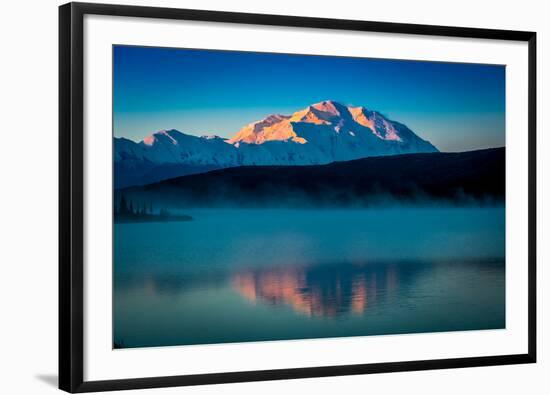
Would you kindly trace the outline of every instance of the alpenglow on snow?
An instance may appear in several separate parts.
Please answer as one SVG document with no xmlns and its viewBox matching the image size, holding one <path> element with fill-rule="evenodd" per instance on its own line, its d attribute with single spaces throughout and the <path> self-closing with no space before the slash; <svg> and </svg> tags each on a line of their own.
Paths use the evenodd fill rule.
<svg viewBox="0 0 550 395">
<path fill-rule="evenodd" d="M 390 120 L 378 112 L 359 106 L 346 106 L 334 101 L 322 101 L 290 115 L 273 114 L 264 119 L 245 126 L 229 139 L 213 136 L 195 136 L 186 134 L 173 129 L 156 132 L 137 143 L 125 138 L 114 138 L 115 187 L 119 188 L 134 185 L 142 185 L 184 175 L 200 173 L 216 169 L 240 166 L 285 165 L 317 165 L 368 157 L 412 153 L 438 152 L 437 148 L 428 141 L 422 139 L 406 126 L 398 122 Z"/>
</svg>

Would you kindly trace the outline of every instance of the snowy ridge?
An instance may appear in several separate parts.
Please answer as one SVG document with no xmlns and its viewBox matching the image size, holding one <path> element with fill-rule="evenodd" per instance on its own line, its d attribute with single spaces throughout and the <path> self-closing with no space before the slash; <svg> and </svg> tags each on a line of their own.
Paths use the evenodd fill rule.
<svg viewBox="0 0 550 395">
<path fill-rule="evenodd" d="M 334 101 L 324 101 L 310 106 L 289 116 L 276 114 L 245 126 L 230 139 L 209 135 L 199 137 L 182 133 L 176 130 L 162 130 L 147 137 L 138 143 L 122 138 L 114 138 L 115 186 L 122 187 L 159 181 L 164 179 L 221 168 L 248 165 L 314 165 L 376 156 L 439 151 L 429 142 L 422 139 L 404 125 L 388 119 L 378 112 L 361 107 L 346 106 Z"/>
</svg>

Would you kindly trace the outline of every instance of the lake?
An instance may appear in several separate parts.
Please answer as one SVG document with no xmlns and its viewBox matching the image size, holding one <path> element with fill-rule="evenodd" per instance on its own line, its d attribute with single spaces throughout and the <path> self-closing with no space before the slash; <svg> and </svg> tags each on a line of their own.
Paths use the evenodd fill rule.
<svg viewBox="0 0 550 395">
<path fill-rule="evenodd" d="M 113 298 L 115 347 L 140 347 L 393 334 L 505 328 L 505 208 L 440 208 L 331 209 L 301 210 L 278 209 L 192 209 L 182 212 L 195 218 L 189 222 L 121 223 L 114 225 L 114 283 Z"/>
</svg>

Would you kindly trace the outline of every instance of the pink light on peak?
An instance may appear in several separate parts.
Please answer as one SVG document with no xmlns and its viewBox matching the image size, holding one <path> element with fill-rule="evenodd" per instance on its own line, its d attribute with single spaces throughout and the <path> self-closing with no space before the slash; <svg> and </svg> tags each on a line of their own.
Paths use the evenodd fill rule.
<svg viewBox="0 0 550 395">
<path fill-rule="evenodd" d="M 146 145 L 151 146 L 153 145 L 155 141 L 155 136 L 153 135 L 149 135 L 151 136 L 148 136 L 143 139 L 143 143 Z"/>
</svg>

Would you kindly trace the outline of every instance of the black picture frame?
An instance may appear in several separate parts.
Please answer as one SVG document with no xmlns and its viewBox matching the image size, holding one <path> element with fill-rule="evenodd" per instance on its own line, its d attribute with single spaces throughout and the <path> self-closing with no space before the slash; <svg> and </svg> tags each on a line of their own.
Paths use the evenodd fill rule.
<svg viewBox="0 0 550 395">
<path fill-rule="evenodd" d="M 69 3 L 59 7 L 59 388 L 69 392 L 84 392 L 270 380 L 422 370 L 530 363 L 536 362 L 536 33 L 532 32 L 362 21 L 181 9 L 82 3 Z M 528 352 L 523 354 L 365 364 L 219 373 L 93 381 L 84 381 L 83 319 L 84 315 L 83 294 L 84 277 L 83 266 L 84 199 L 83 184 L 83 157 L 84 149 L 83 126 L 83 48 L 84 42 L 83 21 L 86 14 L 248 24 L 358 31 L 519 41 L 528 43 L 528 205 Z"/>
</svg>

